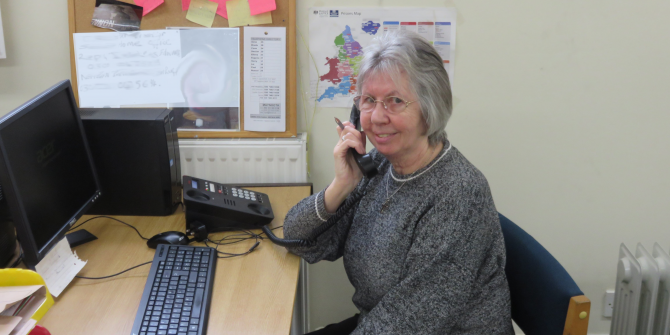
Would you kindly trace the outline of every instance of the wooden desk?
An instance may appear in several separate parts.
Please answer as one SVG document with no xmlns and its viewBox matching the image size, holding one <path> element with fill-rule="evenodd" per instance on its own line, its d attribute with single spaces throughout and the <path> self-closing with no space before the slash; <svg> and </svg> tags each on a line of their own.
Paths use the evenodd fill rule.
<svg viewBox="0 0 670 335">
<path fill-rule="evenodd" d="M 255 251 L 248 255 L 218 260 L 208 325 L 208 334 L 289 334 L 299 271 L 299 258 L 265 238 Z M 55 335 L 76 334 L 130 334 L 150 267 L 146 265 L 112 278 L 101 280 L 75 279 L 55 301 L 54 305 L 39 323 Z M 116 273 L 153 259 L 154 249 L 150 249 L 134 230 L 113 220 L 102 218 L 87 222 L 83 227 L 98 237 L 95 241 L 74 248 L 81 259 L 89 261 L 81 272 L 81 276 L 100 277 Z M 270 227 L 281 226 L 288 210 L 299 201 L 311 193 L 311 186 L 283 186 L 279 187 L 254 187 L 249 189 L 268 194 L 271 200 L 275 217 Z M 146 237 L 169 230 L 184 231 L 185 225 L 184 213 L 180 207 L 175 214 L 167 217 L 142 217 L 120 216 L 115 217 L 134 226 Z M 256 242 L 252 239 L 228 246 L 218 247 L 221 251 L 233 253 L 244 253 Z M 234 233 L 212 233 L 212 239 Z M 282 237 L 282 229 L 277 229 L 274 234 Z M 93 216 L 81 217 L 81 222 Z"/>
</svg>

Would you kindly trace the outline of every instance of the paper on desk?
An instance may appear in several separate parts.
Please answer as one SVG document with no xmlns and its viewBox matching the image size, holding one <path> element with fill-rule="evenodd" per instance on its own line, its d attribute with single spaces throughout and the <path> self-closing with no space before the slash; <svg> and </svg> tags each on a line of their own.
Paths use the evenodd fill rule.
<svg viewBox="0 0 670 335">
<path fill-rule="evenodd" d="M 272 17 L 270 12 L 252 16 L 250 13 L 250 9 L 248 0 L 230 0 L 226 1 L 227 11 L 229 23 L 229 27 L 266 24 L 272 24 Z"/>
<path fill-rule="evenodd" d="M 43 305 L 46 300 L 46 289 L 44 285 L 29 286 L 15 287 L 9 290 L 3 290 L 0 294 L 8 292 L 12 299 L 20 296 L 24 297 L 10 305 L 12 306 L 7 308 L 0 313 L 0 335 L 23 335 L 28 334 L 35 324 L 36 320 L 32 318 L 36 311 Z"/>
<path fill-rule="evenodd" d="M 211 28 L 216 14 L 216 10 L 218 6 L 217 2 L 213 2 L 206 0 L 191 0 L 190 6 L 186 16 L 186 19 L 190 21 L 201 25 L 206 27 Z"/>
<path fill-rule="evenodd" d="M 16 316 L 0 316 L 0 335 L 10 334 L 20 322 L 23 318 Z"/>
<path fill-rule="evenodd" d="M 286 130 L 286 27 L 244 27 L 244 130 L 251 131 L 275 131 L 282 132 Z"/>
<path fill-rule="evenodd" d="M 6 286 L 0 287 L 0 312 L 4 311 L 10 306 L 23 299 L 24 299 L 37 291 L 43 285 L 33 285 L 29 286 Z"/>
<path fill-rule="evenodd" d="M 36 266 L 37 273 L 40 274 L 46 283 L 51 294 L 58 297 L 59 295 L 86 264 L 88 262 L 80 260 L 75 253 L 73 253 L 66 238 L 59 241 Z"/>
<path fill-rule="evenodd" d="M 25 322 L 21 324 L 22 317 L 0 317 L 0 335 L 25 335 L 29 333 L 33 328 L 37 321 L 33 319 L 29 319 Z"/>
<path fill-rule="evenodd" d="M 256 15 L 267 12 L 272 11 L 276 9 L 276 4 L 275 0 L 248 0 L 250 9 L 250 14 L 252 15 Z"/>
</svg>

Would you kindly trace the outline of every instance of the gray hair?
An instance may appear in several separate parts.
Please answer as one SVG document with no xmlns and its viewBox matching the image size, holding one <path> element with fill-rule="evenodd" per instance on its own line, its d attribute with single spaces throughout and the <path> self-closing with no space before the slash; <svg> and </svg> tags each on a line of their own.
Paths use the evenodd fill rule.
<svg viewBox="0 0 670 335">
<path fill-rule="evenodd" d="M 395 83 L 399 83 L 400 73 L 405 72 L 413 94 L 418 97 L 423 119 L 427 126 L 428 143 L 432 146 L 446 139 L 447 135 L 445 129 L 452 112 L 452 96 L 449 79 L 441 57 L 432 45 L 416 33 L 405 31 L 389 31 L 375 38 L 371 44 L 364 48 L 364 57 L 360 63 L 357 82 L 357 91 L 360 95 L 367 79 L 372 76 L 381 73 L 389 74 Z"/>
</svg>

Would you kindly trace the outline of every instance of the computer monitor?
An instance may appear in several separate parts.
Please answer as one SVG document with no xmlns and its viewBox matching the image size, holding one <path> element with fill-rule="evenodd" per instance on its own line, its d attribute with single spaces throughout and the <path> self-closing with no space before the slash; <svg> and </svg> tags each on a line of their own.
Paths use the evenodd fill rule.
<svg viewBox="0 0 670 335">
<path fill-rule="evenodd" d="M 100 195 L 100 187 L 70 82 L 66 80 L 57 84 L 0 119 L 0 182 L 8 211 L 15 226 L 22 249 L 26 266 L 33 269 L 55 244 L 59 242 L 68 230 L 86 211 Z"/>
</svg>

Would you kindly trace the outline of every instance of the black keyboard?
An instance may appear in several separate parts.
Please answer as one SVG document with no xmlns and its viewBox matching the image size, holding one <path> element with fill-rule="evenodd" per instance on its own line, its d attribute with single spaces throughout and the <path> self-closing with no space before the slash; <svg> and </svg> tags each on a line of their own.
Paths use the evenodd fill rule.
<svg viewBox="0 0 670 335">
<path fill-rule="evenodd" d="M 212 248 L 202 247 L 166 245 L 162 244 L 157 247 L 149 275 L 144 290 L 132 330 L 132 335 L 201 335 L 206 334 L 209 311 L 216 264 L 216 251 Z"/>
</svg>

